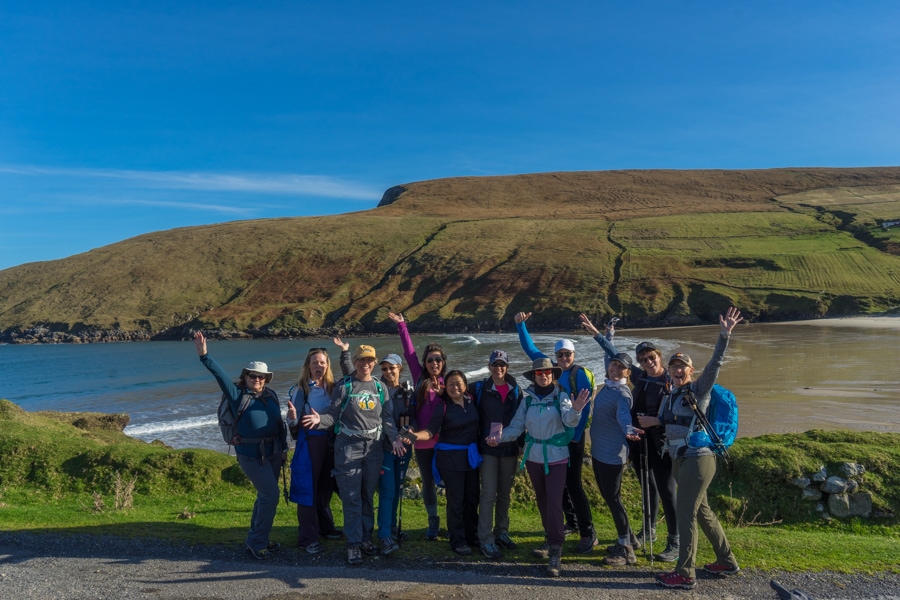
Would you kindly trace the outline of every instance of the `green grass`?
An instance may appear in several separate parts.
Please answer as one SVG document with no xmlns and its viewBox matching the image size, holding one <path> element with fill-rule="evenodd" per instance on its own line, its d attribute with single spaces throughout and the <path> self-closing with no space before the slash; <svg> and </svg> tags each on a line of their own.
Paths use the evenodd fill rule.
<svg viewBox="0 0 900 600">
<path fill-rule="evenodd" d="M 130 439 L 114 429 L 115 417 L 50 413 L 27 413 L 8 401 L 0 400 L 0 512 L 1 531 L 66 532 L 152 538 L 190 544 L 239 546 L 244 540 L 255 493 L 231 456 L 204 450 L 175 450 Z M 799 490 L 788 482 L 797 475 L 850 459 L 868 466 L 864 488 L 874 494 L 876 508 L 897 512 L 900 505 L 900 435 L 816 431 L 803 434 L 742 438 L 734 445 L 730 466 L 721 468 L 708 494 L 744 568 L 796 571 L 900 572 L 896 558 L 900 529 L 897 518 L 820 521 L 812 507 L 798 502 Z M 528 553 L 544 539 L 527 476 L 518 474 L 513 495 L 512 534 L 521 547 L 509 557 L 521 562 L 538 562 Z M 403 525 L 410 537 L 402 549 L 405 555 L 444 560 L 451 556 L 446 544 L 425 542 L 426 516 L 420 500 L 404 500 Z M 595 524 L 603 546 L 615 537 L 613 524 L 588 467 L 584 482 L 594 510 Z M 296 542 L 296 506 L 283 503 L 279 506 L 272 539 L 292 547 Z M 639 485 L 631 469 L 625 476 L 623 498 L 630 516 L 640 515 Z M 116 508 L 130 482 L 134 483 L 131 508 Z M 699 561 L 713 560 L 709 544 L 701 538 Z M 570 551 L 565 554 L 568 562 L 596 561 L 598 554 L 585 558 Z M 327 542 L 328 552 L 343 553 L 343 542 Z M 660 522 L 657 550 L 664 545 L 665 526 Z M 332 503 L 337 522 L 343 521 L 338 500 Z M 485 560 L 479 554 L 465 560 Z M 763 525 L 778 519 L 781 525 Z"/>
</svg>

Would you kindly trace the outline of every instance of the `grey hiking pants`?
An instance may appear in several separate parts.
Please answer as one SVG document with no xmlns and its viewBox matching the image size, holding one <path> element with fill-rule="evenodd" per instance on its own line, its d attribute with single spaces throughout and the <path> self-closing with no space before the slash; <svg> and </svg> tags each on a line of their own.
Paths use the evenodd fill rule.
<svg viewBox="0 0 900 600">
<path fill-rule="evenodd" d="M 371 539 L 375 524 L 374 495 L 378 487 L 383 459 L 383 452 L 380 439 L 370 439 L 339 434 L 335 443 L 335 475 L 340 493 L 344 516 L 344 532 L 349 546 L 360 544 Z"/>
<path fill-rule="evenodd" d="M 510 497 L 519 460 L 517 456 L 499 457 L 485 454 L 480 468 L 481 486 L 479 509 L 478 535 L 481 545 L 494 544 L 496 536 L 508 533 L 510 521 L 509 517 Z"/>
<path fill-rule="evenodd" d="M 281 493 L 278 482 L 282 460 L 280 454 L 263 460 L 238 454 L 237 458 L 239 466 L 258 492 L 252 513 L 251 526 L 246 539 L 246 545 L 255 551 L 263 550 L 267 547 Z"/>
</svg>

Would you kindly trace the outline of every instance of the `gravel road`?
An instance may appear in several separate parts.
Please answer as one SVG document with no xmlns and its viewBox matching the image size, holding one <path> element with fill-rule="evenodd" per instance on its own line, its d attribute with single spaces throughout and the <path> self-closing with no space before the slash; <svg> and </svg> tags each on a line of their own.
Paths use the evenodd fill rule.
<svg viewBox="0 0 900 600">
<path fill-rule="evenodd" d="M 293 548 L 282 549 L 275 558 L 265 561 L 252 560 L 241 548 L 192 547 L 161 542 L 88 535 L 29 534 L 0 532 L 0 598 L 20 600 L 84 599 L 136 599 L 157 600 L 180 599 L 277 600 L 317 598 L 335 600 L 370 598 L 401 600 L 447 598 L 496 600 L 502 598 L 553 600 L 634 598 L 649 599 L 776 599 L 768 584 L 773 577 L 790 589 L 801 588 L 815 599 L 900 599 L 900 574 L 873 575 L 824 573 L 791 573 L 747 571 L 729 578 L 699 577 L 697 589 L 690 591 L 663 590 L 652 583 L 654 574 L 645 567 L 613 569 L 595 564 L 566 565 L 560 580 L 543 577 L 543 567 L 534 564 L 492 563 L 453 558 L 425 563 L 409 557 L 368 558 L 362 567 L 345 567 L 341 553 L 334 551 L 313 558 Z"/>
</svg>

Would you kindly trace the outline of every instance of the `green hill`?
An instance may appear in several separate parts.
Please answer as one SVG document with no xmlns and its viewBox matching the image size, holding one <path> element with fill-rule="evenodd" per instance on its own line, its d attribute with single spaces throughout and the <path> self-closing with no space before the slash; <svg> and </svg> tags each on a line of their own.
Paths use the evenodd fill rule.
<svg viewBox="0 0 900 600">
<path fill-rule="evenodd" d="M 378 208 L 344 215 L 244 221 L 150 233 L 62 260 L 27 264 L 0 271 L 0 330 L 5 341 L 21 341 L 30 334 L 49 341 L 51 331 L 90 340 L 180 337 L 192 326 L 268 335 L 322 334 L 338 328 L 359 333 L 390 331 L 385 313 L 401 310 L 417 330 L 510 329 L 515 311 L 534 310 L 533 328 L 572 328 L 578 313 L 622 315 L 627 326 L 708 322 L 729 303 L 738 306 L 753 318 L 774 320 L 890 311 L 900 303 L 900 228 L 882 229 L 882 221 L 900 218 L 900 167 L 879 168 L 728 171 L 628 171 L 557 173 L 426 181 L 390 188 Z"/>
</svg>

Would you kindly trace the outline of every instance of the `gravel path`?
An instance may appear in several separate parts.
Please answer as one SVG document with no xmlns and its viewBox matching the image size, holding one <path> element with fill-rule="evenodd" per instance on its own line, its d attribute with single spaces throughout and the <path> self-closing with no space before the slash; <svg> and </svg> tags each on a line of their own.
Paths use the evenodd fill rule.
<svg viewBox="0 0 900 600">
<path fill-rule="evenodd" d="M 0 532 L 0 598 L 22 600 L 81 599 L 136 599 L 159 600 L 178 599 L 283 600 L 309 598 L 336 600 L 370 598 L 401 600 L 447 598 L 496 600 L 502 598 L 554 600 L 634 598 L 723 599 L 776 599 L 768 583 L 774 577 L 789 589 L 800 588 L 816 599 L 900 599 L 900 574 L 864 575 L 855 574 L 746 572 L 724 579 L 701 576 L 694 591 L 667 591 L 653 584 L 653 573 L 644 568 L 613 569 L 594 565 L 565 565 L 561 579 L 545 578 L 541 566 L 526 564 L 471 562 L 455 558 L 424 564 L 408 557 L 368 558 L 363 567 L 346 567 L 337 552 L 311 557 L 293 548 L 284 548 L 272 560 L 255 561 L 239 548 L 194 547 L 139 539 L 130 540 L 103 536 L 11 533 Z"/>
</svg>

